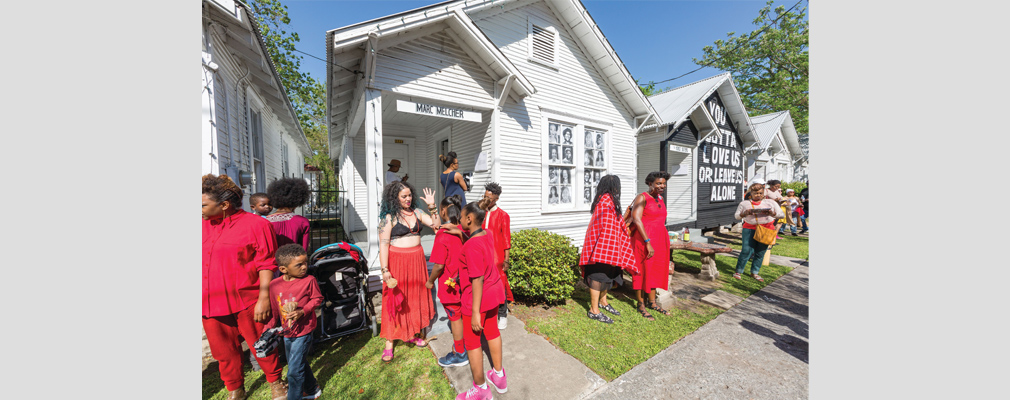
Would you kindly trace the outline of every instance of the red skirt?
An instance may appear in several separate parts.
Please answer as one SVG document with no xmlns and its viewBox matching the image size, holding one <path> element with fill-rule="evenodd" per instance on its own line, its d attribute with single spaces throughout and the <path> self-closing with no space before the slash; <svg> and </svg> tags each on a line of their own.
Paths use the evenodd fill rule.
<svg viewBox="0 0 1010 400">
<path fill-rule="evenodd" d="M 418 245 L 410 248 L 405 248 L 390 246 L 388 260 L 390 273 L 397 281 L 397 287 L 404 296 L 404 304 L 400 311 L 394 314 L 394 318 L 389 318 L 389 312 L 386 307 L 391 305 L 390 290 L 386 290 L 386 284 L 383 283 L 382 307 L 383 307 L 380 336 L 388 340 L 409 340 L 428 326 L 430 321 L 435 316 L 435 310 L 430 291 L 424 286 L 428 278 L 427 264 L 422 246 Z"/>
</svg>

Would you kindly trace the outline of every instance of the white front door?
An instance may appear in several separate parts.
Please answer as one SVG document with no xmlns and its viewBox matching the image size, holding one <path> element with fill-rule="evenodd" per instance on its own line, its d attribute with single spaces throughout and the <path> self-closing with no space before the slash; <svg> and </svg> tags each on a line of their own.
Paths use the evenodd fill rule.
<svg viewBox="0 0 1010 400">
<path fill-rule="evenodd" d="M 387 137 L 383 139 L 383 153 L 384 161 L 383 165 L 387 171 L 390 160 L 396 159 L 401 162 L 401 167 L 395 174 L 402 178 L 405 175 L 410 175 L 413 171 L 411 160 L 411 150 L 409 145 L 406 141 L 393 138 Z M 383 179 L 385 176 L 385 171 L 383 171 Z M 411 179 L 407 182 L 414 182 Z M 384 185 L 388 183 L 384 181 Z"/>
</svg>

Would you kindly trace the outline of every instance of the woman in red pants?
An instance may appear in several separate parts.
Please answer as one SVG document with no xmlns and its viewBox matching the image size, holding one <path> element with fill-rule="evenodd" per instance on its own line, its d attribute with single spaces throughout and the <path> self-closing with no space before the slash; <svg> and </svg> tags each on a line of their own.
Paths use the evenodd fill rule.
<svg viewBox="0 0 1010 400">
<path fill-rule="evenodd" d="M 669 289 L 669 264 L 670 260 L 669 237 L 666 228 L 667 209 L 662 194 L 665 190 L 669 173 L 658 171 L 647 174 L 645 182 L 650 191 L 639 194 L 633 202 L 632 218 L 635 229 L 632 235 L 632 242 L 635 253 L 635 258 L 640 274 L 633 277 L 633 288 L 636 292 L 639 313 L 648 320 L 655 320 L 645 309 L 651 309 L 665 315 L 671 314 L 656 303 L 656 288 Z M 644 293 L 648 293 L 646 302 Z"/>
<path fill-rule="evenodd" d="M 239 337 L 243 338 L 251 349 L 263 330 L 264 324 L 270 316 L 269 284 L 275 270 L 274 253 L 277 247 L 275 234 L 270 222 L 263 218 L 241 210 L 242 191 L 229 177 L 209 174 L 202 177 L 202 209 L 203 219 L 202 238 L 203 270 L 202 321 L 213 358 L 218 361 L 221 377 L 229 393 L 228 400 L 240 400 L 245 398 L 244 379 L 242 371 L 242 352 Z M 281 367 L 276 353 L 257 359 L 270 385 L 272 399 L 278 400 L 287 398 L 287 386 L 281 379 Z"/>
</svg>

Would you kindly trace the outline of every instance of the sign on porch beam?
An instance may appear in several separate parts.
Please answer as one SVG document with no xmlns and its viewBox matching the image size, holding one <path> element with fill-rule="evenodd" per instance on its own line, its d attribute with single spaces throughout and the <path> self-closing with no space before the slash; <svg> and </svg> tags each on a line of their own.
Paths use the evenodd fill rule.
<svg viewBox="0 0 1010 400">
<path fill-rule="evenodd" d="M 691 149 L 687 147 L 680 146 L 671 144 L 669 150 L 673 152 L 685 153 L 689 154 L 691 153 Z"/>
<path fill-rule="evenodd" d="M 464 110 L 456 108 L 422 103 L 418 103 L 402 100 L 397 100 L 397 111 L 402 112 L 459 120 L 474 122 L 482 122 L 482 117 L 479 112 Z"/>
</svg>

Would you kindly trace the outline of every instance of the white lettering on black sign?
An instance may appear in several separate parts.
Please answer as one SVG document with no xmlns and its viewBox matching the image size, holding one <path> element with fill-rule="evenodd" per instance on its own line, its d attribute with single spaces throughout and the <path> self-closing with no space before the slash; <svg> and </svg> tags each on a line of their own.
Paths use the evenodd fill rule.
<svg viewBox="0 0 1010 400">
<path fill-rule="evenodd" d="M 738 147 L 736 135 L 732 131 L 720 128 L 718 132 L 706 137 L 699 148 L 698 182 L 710 184 L 711 191 L 708 195 L 708 202 L 739 201 L 739 196 L 744 179 L 743 162 L 743 155 Z"/>
</svg>

